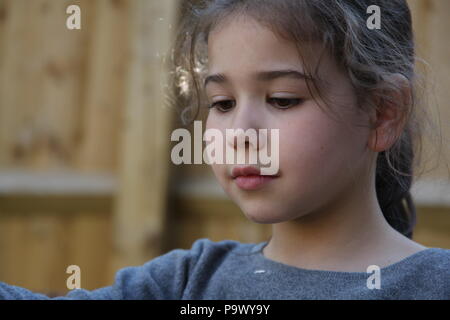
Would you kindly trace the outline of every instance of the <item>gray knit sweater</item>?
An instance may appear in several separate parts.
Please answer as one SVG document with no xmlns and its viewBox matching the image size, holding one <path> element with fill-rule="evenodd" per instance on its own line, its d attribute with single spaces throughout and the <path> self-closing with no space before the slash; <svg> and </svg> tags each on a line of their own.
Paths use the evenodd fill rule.
<svg viewBox="0 0 450 320">
<path fill-rule="evenodd" d="M 113 285 L 91 291 L 80 289 L 72 290 L 65 296 L 52 299 L 230 299 L 377 299 L 450 299 L 450 250 L 438 248 L 428 248 L 391 265 L 380 269 L 378 274 L 379 288 L 369 288 L 368 279 L 375 273 L 357 272 L 342 272 L 302 269 L 268 259 L 261 252 L 267 242 L 255 243 L 242 243 L 232 240 L 214 242 L 208 239 L 198 239 L 189 250 L 181 249 L 173 250 L 140 266 L 124 268 L 118 271 Z M 47 296 L 0 282 L 0 299 L 49 299 Z"/>
</svg>

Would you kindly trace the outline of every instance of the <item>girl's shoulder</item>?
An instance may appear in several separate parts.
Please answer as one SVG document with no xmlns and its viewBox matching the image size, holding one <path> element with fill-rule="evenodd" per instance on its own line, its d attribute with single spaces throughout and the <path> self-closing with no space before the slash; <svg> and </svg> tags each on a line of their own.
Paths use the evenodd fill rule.
<svg viewBox="0 0 450 320">
<path fill-rule="evenodd" d="M 393 278 L 398 277 L 399 280 L 407 280 L 408 283 L 429 292 L 446 292 L 446 296 L 450 298 L 450 250 L 448 249 L 433 247 L 429 247 L 410 256 L 390 268 L 391 273 L 387 273 Z"/>
<path fill-rule="evenodd" d="M 422 255 L 427 261 L 432 262 L 436 262 L 439 264 L 447 264 L 447 266 L 450 262 L 450 249 L 441 248 L 437 247 L 426 247 L 425 249 L 416 253 L 418 255 Z"/>
<path fill-rule="evenodd" d="M 417 256 L 418 258 L 417 260 L 419 264 L 423 265 L 429 268 L 438 269 L 443 269 L 450 273 L 450 249 L 441 248 L 435 247 L 429 247 L 412 255 L 412 257 Z"/>
</svg>

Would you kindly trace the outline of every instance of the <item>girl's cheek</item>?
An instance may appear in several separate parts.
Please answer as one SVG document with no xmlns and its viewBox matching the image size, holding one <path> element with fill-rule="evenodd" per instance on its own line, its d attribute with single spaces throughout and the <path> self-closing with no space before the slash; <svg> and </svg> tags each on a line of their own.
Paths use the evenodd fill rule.
<svg viewBox="0 0 450 320">
<path fill-rule="evenodd" d="M 280 129 L 280 140 L 279 142 L 280 148 L 279 152 L 280 156 L 280 169 L 283 170 L 283 168 L 292 170 L 295 168 L 305 170 L 310 166 L 322 164 L 327 161 L 327 152 L 334 149 L 333 144 L 334 144 L 333 137 L 336 138 L 334 130 L 324 122 L 319 119 L 306 119 L 306 117 L 297 121 L 291 121 Z"/>
</svg>

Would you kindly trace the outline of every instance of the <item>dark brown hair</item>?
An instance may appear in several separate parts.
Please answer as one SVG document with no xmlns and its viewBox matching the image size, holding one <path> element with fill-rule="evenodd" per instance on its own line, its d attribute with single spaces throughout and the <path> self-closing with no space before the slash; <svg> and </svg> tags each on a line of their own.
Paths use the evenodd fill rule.
<svg viewBox="0 0 450 320">
<path fill-rule="evenodd" d="M 402 89 L 393 74 L 401 74 L 409 81 L 413 95 L 413 104 L 406 106 L 397 106 L 403 109 L 406 123 L 403 132 L 391 148 L 380 153 L 377 158 L 376 171 L 376 190 L 379 203 L 385 218 L 394 229 L 411 238 L 416 218 L 415 208 L 410 192 L 413 176 L 414 161 L 422 148 L 421 139 L 427 117 L 424 111 L 418 108 L 418 99 L 416 94 L 417 80 L 415 69 L 416 58 L 410 10 L 405 0 L 213 0 L 187 2 L 184 15 L 172 53 L 172 66 L 171 80 L 175 104 L 181 107 L 181 117 L 185 125 L 196 118 L 204 103 L 204 95 L 201 84 L 207 62 L 207 52 L 208 36 L 212 30 L 230 18 L 240 14 L 250 17 L 273 30 L 276 34 L 296 43 L 302 60 L 308 47 L 299 45 L 319 41 L 323 44 L 323 48 L 347 74 L 353 86 L 358 102 L 358 107 L 373 111 L 385 105 L 379 101 L 392 101 L 392 93 Z M 378 5 L 381 10 L 381 29 L 370 30 L 367 26 L 368 15 L 367 8 L 371 5 Z M 319 84 L 313 80 L 307 84 L 310 91 L 320 93 L 321 89 Z M 311 75 L 317 72 L 304 63 L 305 71 Z"/>
</svg>

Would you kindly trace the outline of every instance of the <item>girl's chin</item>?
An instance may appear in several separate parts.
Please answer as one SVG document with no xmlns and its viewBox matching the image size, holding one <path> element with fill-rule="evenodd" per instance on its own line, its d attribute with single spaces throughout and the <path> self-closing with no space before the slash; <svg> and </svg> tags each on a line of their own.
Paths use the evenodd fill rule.
<svg viewBox="0 0 450 320">
<path fill-rule="evenodd" d="M 283 216 L 279 214 L 279 211 L 275 210 L 269 212 L 268 210 L 243 210 L 241 209 L 244 213 L 247 219 L 255 223 L 264 224 L 273 224 L 283 222 L 287 220 L 283 217 Z"/>
</svg>

